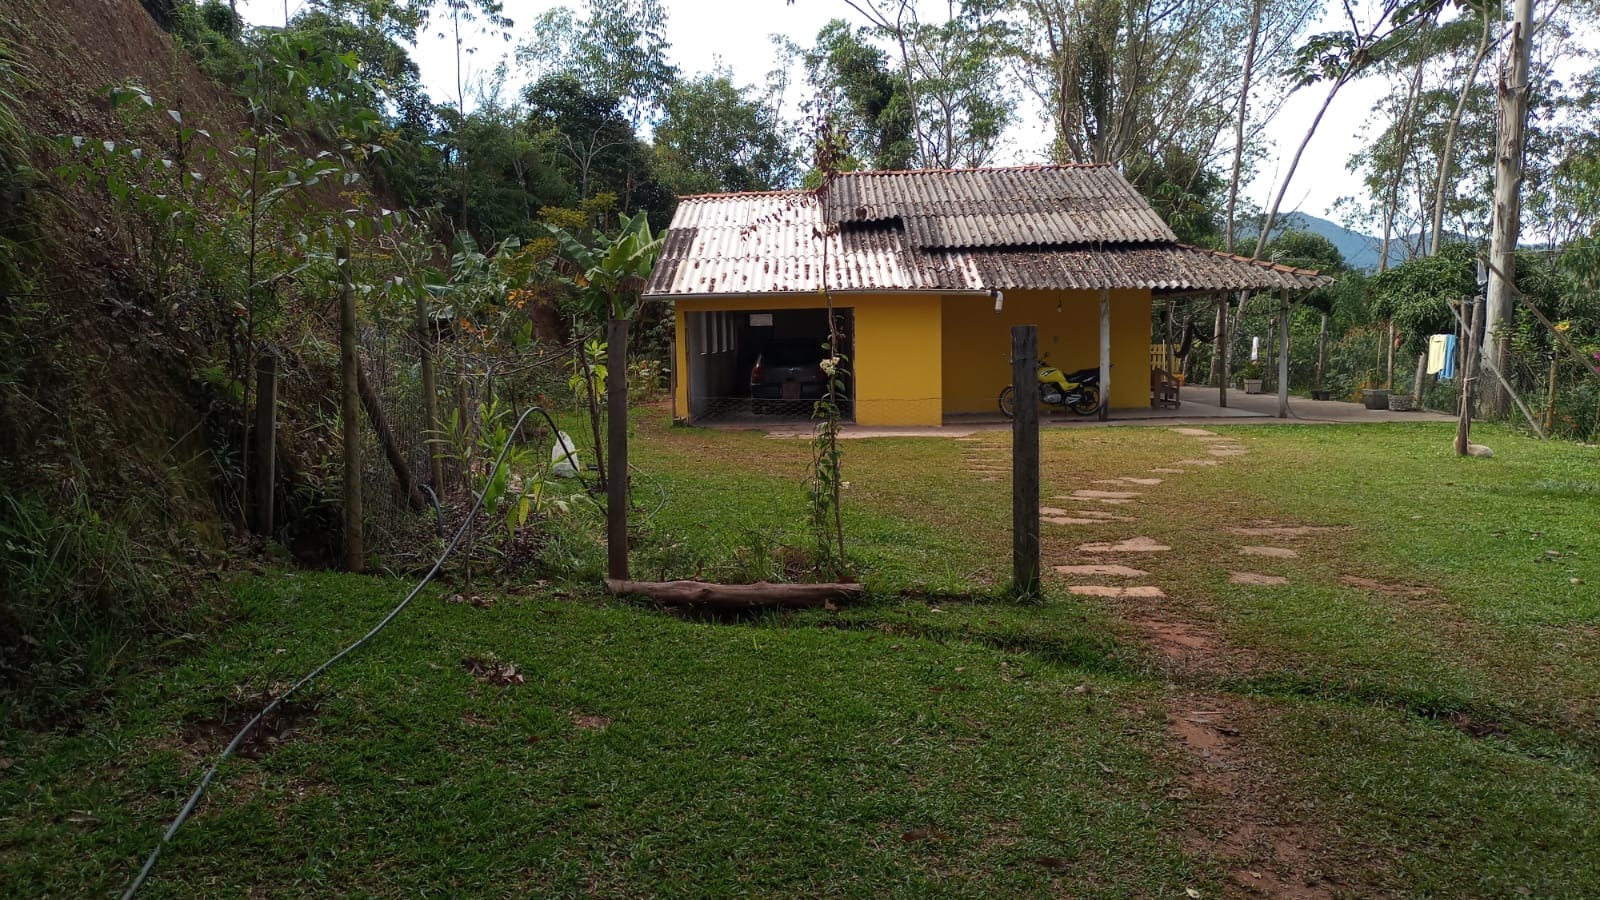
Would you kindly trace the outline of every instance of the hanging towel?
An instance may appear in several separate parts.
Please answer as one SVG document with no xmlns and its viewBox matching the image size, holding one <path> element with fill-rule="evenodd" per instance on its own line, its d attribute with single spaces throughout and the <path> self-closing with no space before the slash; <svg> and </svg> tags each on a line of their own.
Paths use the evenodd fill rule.
<svg viewBox="0 0 1600 900">
<path fill-rule="evenodd" d="M 1429 337 L 1426 368 L 1426 374 L 1439 374 L 1445 367 L 1445 360 L 1447 352 L 1447 341 L 1450 335 L 1444 334 L 1436 334 Z"/>
<path fill-rule="evenodd" d="M 1445 348 L 1443 354 L 1443 365 L 1438 374 L 1440 379 L 1447 380 L 1453 379 L 1455 372 L 1458 340 L 1455 334 L 1443 335 Z"/>
</svg>

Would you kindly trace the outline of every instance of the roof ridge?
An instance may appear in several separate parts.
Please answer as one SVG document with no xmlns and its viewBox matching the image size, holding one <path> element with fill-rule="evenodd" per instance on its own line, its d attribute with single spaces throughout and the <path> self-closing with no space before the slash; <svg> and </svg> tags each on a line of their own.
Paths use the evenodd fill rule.
<svg viewBox="0 0 1600 900">
<path fill-rule="evenodd" d="M 839 177 L 870 175 L 875 176 L 898 175 L 984 173 L 1003 172 L 1114 168 L 1111 163 L 1039 163 L 1008 166 L 989 166 L 901 169 L 877 169 L 838 173 Z"/>
<path fill-rule="evenodd" d="M 1174 242 L 1176 246 L 1186 249 L 1205 253 L 1214 256 L 1271 268 L 1280 271 L 1295 274 L 1315 276 L 1322 276 L 1320 270 L 1299 268 L 1276 262 L 1252 257 L 1248 257 L 1222 250 L 1201 247 L 1180 242 Z"/>
<path fill-rule="evenodd" d="M 692 200 L 725 199 L 748 197 L 768 197 L 791 196 L 814 195 L 814 190 L 796 188 L 765 191 L 716 192 L 680 195 L 676 198 L 680 202 Z"/>
</svg>

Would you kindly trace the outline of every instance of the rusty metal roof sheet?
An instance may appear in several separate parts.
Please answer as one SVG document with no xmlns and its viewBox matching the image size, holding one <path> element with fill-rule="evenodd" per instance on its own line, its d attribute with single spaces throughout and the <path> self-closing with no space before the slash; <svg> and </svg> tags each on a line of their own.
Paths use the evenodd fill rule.
<svg viewBox="0 0 1600 900">
<path fill-rule="evenodd" d="M 1011 247 L 1087 243 L 1133 243 L 1177 240 L 1170 228 L 1121 174 L 1105 164 L 848 173 L 837 176 L 828 186 L 823 211 L 829 224 L 854 225 L 900 220 L 911 243 L 920 248 Z"/>
<path fill-rule="evenodd" d="M 1308 290 L 1331 282 L 1317 273 L 1182 245 L 1168 239 L 1138 243 L 1059 242 L 1054 246 L 924 248 L 898 219 L 831 229 L 826 222 L 824 204 L 811 192 L 796 191 L 689 197 L 681 201 L 645 293 L 653 297 L 817 292 L 822 287 L 825 258 L 831 291 L 970 291 L 1036 289 L 1051 290 L 1148 289 L 1157 293 L 1275 289 Z"/>
</svg>

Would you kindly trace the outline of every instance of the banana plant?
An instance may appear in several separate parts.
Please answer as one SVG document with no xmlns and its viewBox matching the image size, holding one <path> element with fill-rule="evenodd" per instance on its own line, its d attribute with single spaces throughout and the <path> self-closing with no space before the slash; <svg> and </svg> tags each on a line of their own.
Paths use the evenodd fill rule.
<svg viewBox="0 0 1600 900">
<path fill-rule="evenodd" d="M 643 212 L 630 217 L 622 215 L 620 232 L 607 238 L 597 247 L 589 247 L 565 229 L 554 226 L 545 226 L 557 243 L 563 276 L 574 286 L 586 312 L 595 317 L 631 318 L 638 313 L 640 296 L 662 246 L 663 237 L 652 233 L 647 217 Z"/>
</svg>

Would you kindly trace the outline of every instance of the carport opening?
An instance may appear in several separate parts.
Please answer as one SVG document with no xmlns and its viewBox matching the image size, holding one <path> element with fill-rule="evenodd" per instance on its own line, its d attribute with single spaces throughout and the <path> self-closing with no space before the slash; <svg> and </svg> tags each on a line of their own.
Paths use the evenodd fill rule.
<svg viewBox="0 0 1600 900">
<path fill-rule="evenodd" d="M 826 391 L 826 378 L 820 369 L 829 333 L 827 311 L 823 309 L 749 310 L 688 313 L 686 317 L 690 418 L 694 422 L 746 422 L 754 424 L 810 420 L 816 403 Z M 850 359 L 849 366 L 853 369 L 853 309 L 834 309 L 843 351 Z M 840 405 L 845 418 L 853 419 L 853 384 L 846 378 Z"/>
</svg>

